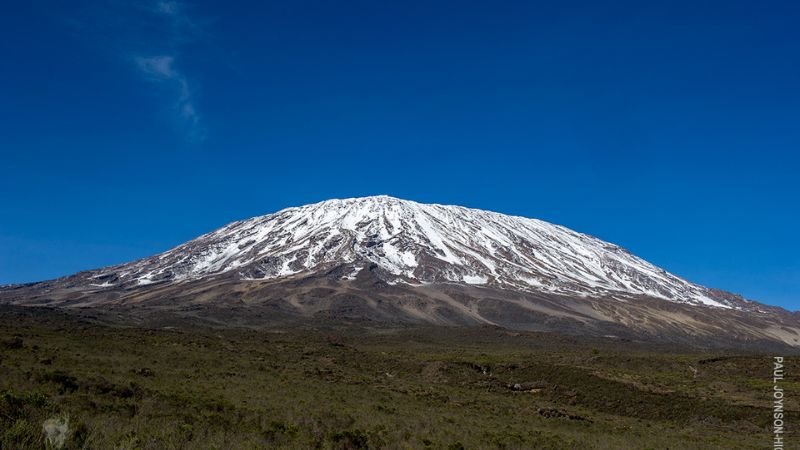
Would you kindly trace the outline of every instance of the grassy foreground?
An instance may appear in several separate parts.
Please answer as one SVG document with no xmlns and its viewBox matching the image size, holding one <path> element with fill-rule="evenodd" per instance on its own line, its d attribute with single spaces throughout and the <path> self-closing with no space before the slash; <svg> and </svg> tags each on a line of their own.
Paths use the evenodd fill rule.
<svg viewBox="0 0 800 450">
<path fill-rule="evenodd" d="M 593 340 L 488 328 L 385 328 L 364 326 L 316 327 L 255 330 L 187 327 L 152 329 L 97 325 L 57 312 L 37 313 L 0 310 L 0 449 L 44 448 L 55 443 L 71 449 L 317 448 L 326 449 L 396 448 L 645 449 L 771 448 L 771 355 L 707 353 L 604 339 Z M 799 448 L 791 426 L 800 416 L 794 392 L 800 396 L 797 357 L 787 357 L 787 378 L 780 383 L 786 391 L 789 429 L 785 448 Z"/>
</svg>

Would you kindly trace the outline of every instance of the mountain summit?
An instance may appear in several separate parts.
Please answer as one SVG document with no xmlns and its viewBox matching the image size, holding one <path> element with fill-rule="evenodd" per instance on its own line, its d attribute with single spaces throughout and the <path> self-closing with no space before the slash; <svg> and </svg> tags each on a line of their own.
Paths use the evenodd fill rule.
<svg viewBox="0 0 800 450">
<path fill-rule="evenodd" d="M 202 278 L 229 272 L 240 280 L 263 280 L 307 275 L 345 264 L 353 269 L 344 277 L 353 277 L 366 266 L 374 264 L 383 269 L 385 281 L 391 283 L 462 283 L 528 291 L 540 291 L 593 297 L 643 295 L 679 302 L 729 308 L 736 305 L 728 298 L 717 296 L 710 290 L 683 280 L 631 254 L 620 247 L 560 226 L 537 220 L 456 206 L 422 204 L 386 196 L 338 199 L 282 210 L 272 214 L 233 223 L 159 255 L 136 262 L 106 269 L 96 274 L 100 287 L 144 285 Z"/>
<path fill-rule="evenodd" d="M 646 328 L 651 331 L 678 327 L 683 334 L 709 333 L 724 326 L 715 323 L 707 327 L 703 319 L 726 316 L 763 320 L 767 314 L 797 320 L 789 313 L 683 280 L 611 243 L 543 221 L 457 206 L 420 203 L 384 196 L 323 201 L 233 223 L 163 253 L 126 264 L 89 271 L 56 280 L 0 290 L 0 302 L 88 307 L 130 305 L 185 308 L 187 304 L 219 304 L 233 301 L 236 306 L 269 305 L 274 314 L 313 316 L 329 314 L 382 320 L 439 323 L 485 323 L 529 329 L 568 328 L 575 331 L 615 328 Z M 774 323 L 768 332 L 749 325 L 746 335 L 795 343 L 800 333 Z"/>
</svg>

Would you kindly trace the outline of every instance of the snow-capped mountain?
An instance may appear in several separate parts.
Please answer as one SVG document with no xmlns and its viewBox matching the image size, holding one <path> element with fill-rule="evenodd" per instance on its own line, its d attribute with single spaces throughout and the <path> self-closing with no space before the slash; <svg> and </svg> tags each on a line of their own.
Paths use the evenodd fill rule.
<svg viewBox="0 0 800 450">
<path fill-rule="evenodd" d="M 594 297 L 642 295 L 678 302 L 725 308 L 736 307 L 730 299 L 673 275 L 635 256 L 618 246 L 544 221 L 455 206 L 417 203 L 386 196 L 375 196 L 322 202 L 283 210 L 271 214 L 233 223 L 158 255 L 129 264 L 108 268 L 93 274 L 95 287 L 133 286 L 182 281 L 228 273 L 242 280 L 260 280 L 307 275 L 347 264 L 351 270 L 343 277 L 353 277 L 367 265 L 376 264 L 382 268 L 386 282 L 416 284 L 439 283 L 461 283 L 525 291 L 546 292 Z"/>
<path fill-rule="evenodd" d="M 730 293 L 693 284 L 651 264 L 614 245 L 548 222 L 456 206 L 422 204 L 385 196 L 323 201 L 229 224 L 161 254 L 125 264 L 82 272 L 50 281 L 0 287 L 0 305 L 58 307 L 105 320 L 140 323 L 171 324 L 197 320 L 217 325 L 278 326 L 337 321 L 379 324 L 489 325 L 522 330 L 548 331 L 711 345 L 769 348 L 774 345 L 800 346 L 800 318 L 796 313 L 750 301 Z"/>
</svg>

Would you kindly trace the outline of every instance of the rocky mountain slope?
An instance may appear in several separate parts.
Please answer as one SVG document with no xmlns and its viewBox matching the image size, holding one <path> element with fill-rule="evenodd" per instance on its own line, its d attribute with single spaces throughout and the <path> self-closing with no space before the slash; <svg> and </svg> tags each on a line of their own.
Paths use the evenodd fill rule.
<svg viewBox="0 0 800 450">
<path fill-rule="evenodd" d="M 385 321 L 440 323 L 486 323 L 530 329 L 569 329 L 574 332 L 619 333 L 639 329 L 654 335 L 669 329 L 688 336 L 740 333 L 745 339 L 776 340 L 794 345 L 800 327 L 794 314 L 683 280 L 613 244 L 547 222 L 457 206 L 429 205 L 384 196 L 324 201 L 230 224 L 158 255 L 130 263 L 85 272 L 55 280 L 0 290 L 0 303 L 94 307 L 132 305 L 142 308 L 180 309 L 193 304 L 224 304 L 231 301 L 252 308 L 271 304 L 272 316 L 343 315 Z M 744 330 L 713 323 L 730 317 L 750 323 Z"/>
</svg>

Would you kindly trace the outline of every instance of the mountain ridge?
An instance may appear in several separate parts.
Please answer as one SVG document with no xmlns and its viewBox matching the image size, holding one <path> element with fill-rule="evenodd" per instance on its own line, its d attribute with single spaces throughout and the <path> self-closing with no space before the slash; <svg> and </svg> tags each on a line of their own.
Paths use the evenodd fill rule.
<svg viewBox="0 0 800 450">
<path fill-rule="evenodd" d="M 382 322 L 421 323 L 452 325 L 487 324 L 513 328 L 607 335 L 656 336 L 669 340 L 766 340 L 800 346 L 800 324 L 795 314 L 716 289 L 711 289 L 684 280 L 636 256 L 619 246 L 549 222 L 459 206 L 419 203 L 386 196 L 326 200 L 234 222 L 151 257 L 42 282 L 0 289 L 0 304 L 122 310 L 133 317 L 151 311 L 169 311 L 190 316 L 201 310 L 214 322 L 236 312 L 235 322 L 268 322 L 282 318 L 367 319 Z"/>
<path fill-rule="evenodd" d="M 236 270 L 244 280 L 275 278 L 313 271 L 333 263 L 376 262 L 397 277 L 390 282 L 430 283 L 435 282 L 461 282 L 469 284 L 490 284 L 506 288 L 595 296 L 607 293 L 649 295 L 670 300 L 733 308 L 728 299 L 715 299 L 710 290 L 677 277 L 615 245 L 561 226 L 538 220 L 457 206 L 434 204 L 428 205 L 387 196 L 373 196 L 347 199 L 334 199 L 298 207 L 290 207 L 271 214 L 234 222 L 160 254 L 131 263 L 113 266 L 97 276 L 96 287 L 106 287 L 135 278 L 139 285 L 196 278 Z"/>
</svg>

